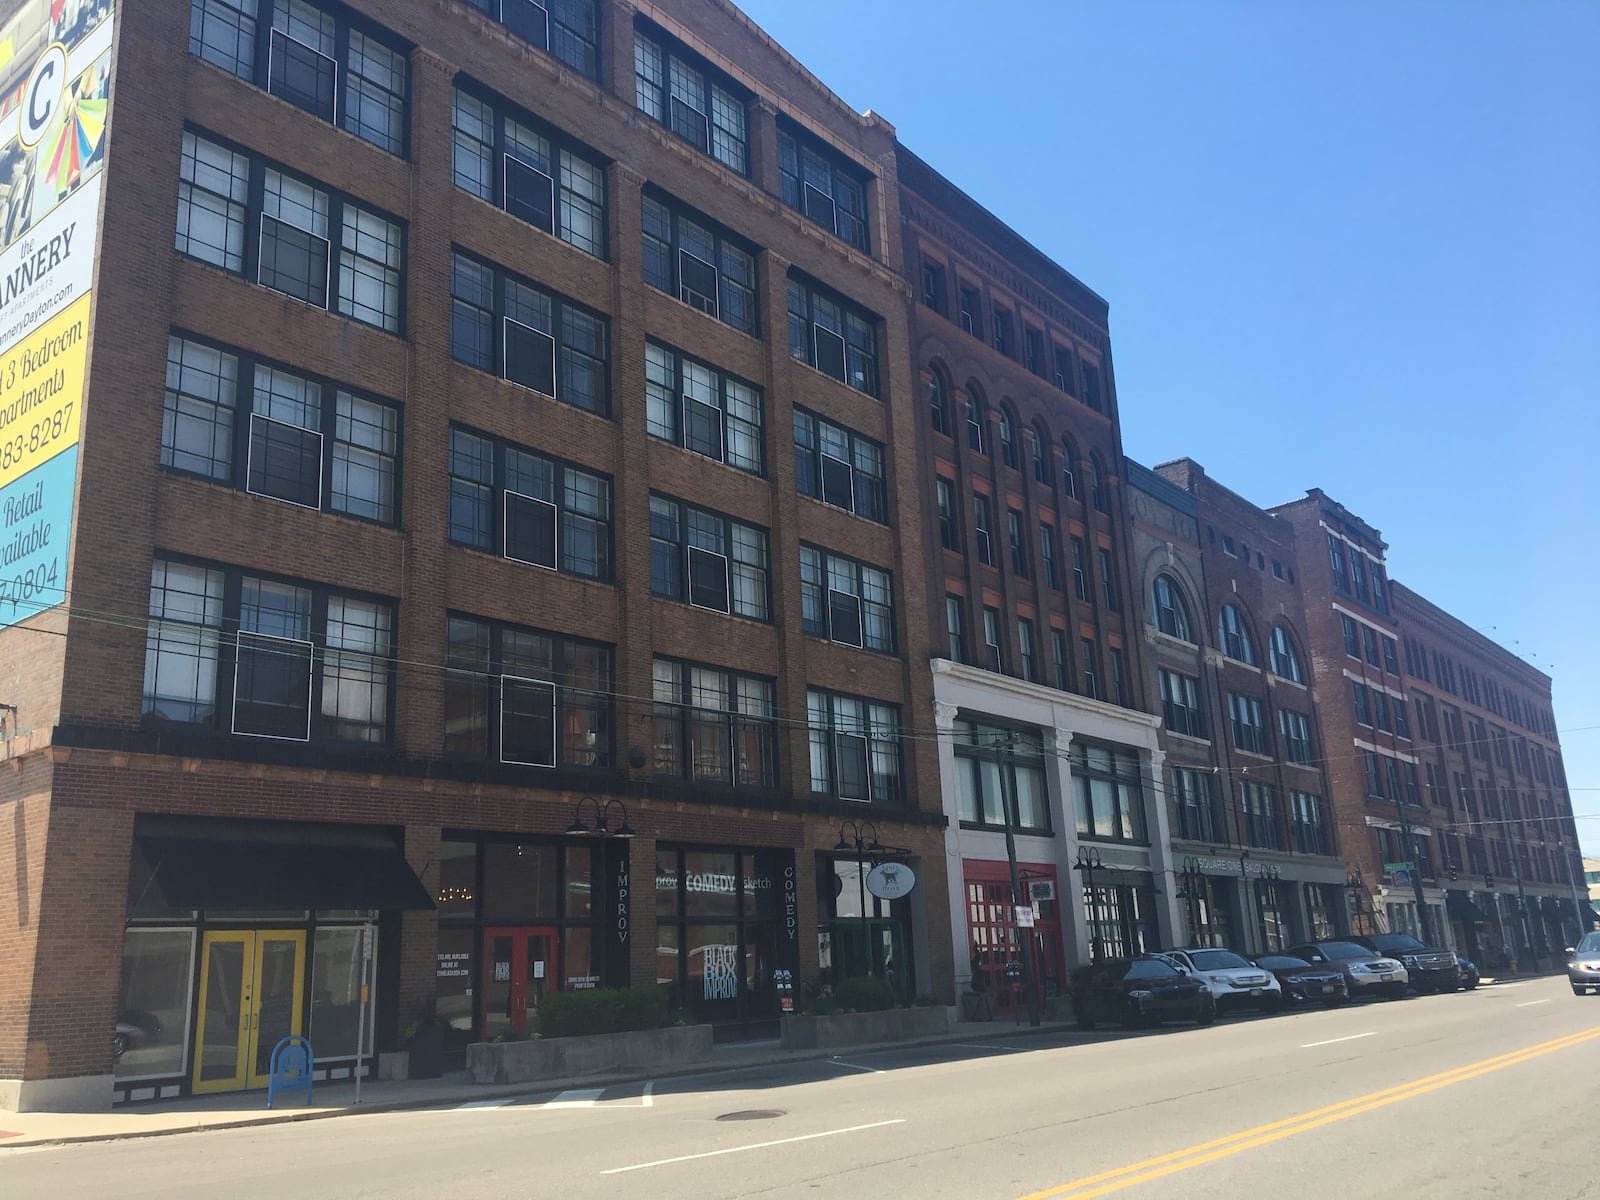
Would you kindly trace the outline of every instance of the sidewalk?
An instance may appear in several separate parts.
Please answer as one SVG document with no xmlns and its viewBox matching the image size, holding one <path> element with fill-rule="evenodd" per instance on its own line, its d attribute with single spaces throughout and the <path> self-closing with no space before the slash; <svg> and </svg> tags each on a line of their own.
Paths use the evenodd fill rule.
<svg viewBox="0 0 1600 1200">
<path fill-rule="evenodd" d="M 360 1105 L 356 1105 L 353 1082 L 316 1084 L 309 1107 L 300 1093 L 274 1097 L 279 1107 L 267 1110 L 264 1090 L 127 1106 L 96 1113 L 0 1112 L 0 1154 L 15 1147 L 100 1141 L 319 1119 L 353 1114 L 429 1108 L 446 1109 L 477 1101 L 509 1100 L 581 1087 L 597 1087 L 745 1069 L 774 1064 L 836 1057 L 833 1050 L 782 1050 L 776 1041 L 714 1046 L 711 1059 L 675 1069 L 656 1069 L 645 1075 L 626 1073 L 544 1080 L 508 1085 L 478 1085 L 467 1071 L 454 1072 L 436 1080 L 363 1081 Z M 958 1023 L 950 1033 L 935 1037 L 852 1048 L 857 1052 L 971 1041 L 989 1036 L 1009 1038 L 1072 1030 L 1071 1022 L 1045 1022 L 1037 1029 L 998 1022 Z"/>
</svg>

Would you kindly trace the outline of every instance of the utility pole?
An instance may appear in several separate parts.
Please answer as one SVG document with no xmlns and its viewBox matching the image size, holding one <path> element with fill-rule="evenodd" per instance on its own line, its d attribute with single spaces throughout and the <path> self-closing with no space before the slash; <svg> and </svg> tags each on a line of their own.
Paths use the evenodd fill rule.
<svg viewBox="0 0 1600 1200">
<path fill-rule="evenodd" d="M 1020 877 L 1013 830 L 1017 819 L 1012 758 L 1018 735 L 1013 734 L 994 743 L 995 759 L 1000 780 L 1004 813 L 1005 839 L 1010 877 L 1012 901 L 1012 920 L 1020 941 L 1025 935 L 1026 941 L 1021 958 L 1023 984 L 1027 995 L 1030 1027 L 1040 1026 L 1039 1002 L 1034 983 L 1034 935 L 1032 929 L 1017 926 L 1017 909 L 1021 904 Z"/>
<path fill-rule="evenodd" d="M 1564 861 L 1577 931 L 1577 939 L 1580 941 L 1585 931 L 1585 923 L 1582 913 L 1584 904 L 1588 903 L 1586 894 L 1581 901 L 1572 867 L 1572 858 L 1566 851 L 1563 839 L 1558 841 L 1558 850 Z M 1576 939 L 1572 946 L 1578 945 Z"/>
<path fill-rule="evenodd" d="M 1418 928 L 1423 940 L 1431 945 L 1437 941 L 1429 935 L 1427 912 L 1420 872 L 1416 858 L 1416 844 L 1405 808 L 1405 803 L 1401 788 L 1396 788 L 1395 804 L 1400 823 L 1406 858 L 1410 865 L 1410 873 L 1417 909 Z"/>
</svg>

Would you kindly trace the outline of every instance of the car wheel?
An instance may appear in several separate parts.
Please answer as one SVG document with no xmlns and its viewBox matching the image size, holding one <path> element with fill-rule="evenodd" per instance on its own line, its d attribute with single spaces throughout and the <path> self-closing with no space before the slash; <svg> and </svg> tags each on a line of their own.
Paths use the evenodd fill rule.
<svg viewBox="0 0 1600 1200">
<path fill-rule="evenodd" d="M 129 1037 L 123 1032 L 114 1032 L 112 1040 L 112 1052 L 114 1061 L 119 1061 L 129 1047 Z"/>
<path fill-rule="evenodd" d="M 1325 1007 L 1332 1008 L 1338 1007 L 1349 1003 L 1350 997 L 1346 995 L 1344 996 L 1335 996 L 1327 998 L 1323 1001 Z"/>
<path fill-rule="evenodd" d="M 1469 992 L 1475 990 L 1478 985 L 1477 981 L 1469 981 L 1461 984 L 1461 990 Z"/>
<path fill-rule="evenodd" d="M 1408 988 L 1404 985 L 1399 985 L 1389 992 L 1390 999 L 1401 1000 L 1408 998 Z"/>
<path fill-rule="evenodd" d="M 1283 1011 L 1286 1003 L 1282 993 L 1266 998 L 1260 1006 L 1260 1012 L 1269 1015 L 1274 1015 Z"/>
<path fill-rule="evenodd" d="M 1201 1007 L 1197 1013 L 1195 1020 L 1197 1025 L 1204 1027 L 1214 1025 L 1216 1018 L 1216 1009 L 1214 1004 L 1209 1004 Z"/>
</svg>

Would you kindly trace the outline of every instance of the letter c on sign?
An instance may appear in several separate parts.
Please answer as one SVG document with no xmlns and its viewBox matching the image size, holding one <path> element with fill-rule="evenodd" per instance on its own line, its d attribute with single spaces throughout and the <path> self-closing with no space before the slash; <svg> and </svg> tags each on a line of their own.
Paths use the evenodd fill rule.
<svg viewBox="0 0 1600 1200">
<path fill-rule="evenodd" d="M 32 150 L 42 142 L 49 131 L 63 103 L 67 84 L 68 66 L 66 48 L 60 43 L 54 43 L 41 55 L 27 82 L 19 115 L 18 141 L 23 149 Z"/>
</svg>

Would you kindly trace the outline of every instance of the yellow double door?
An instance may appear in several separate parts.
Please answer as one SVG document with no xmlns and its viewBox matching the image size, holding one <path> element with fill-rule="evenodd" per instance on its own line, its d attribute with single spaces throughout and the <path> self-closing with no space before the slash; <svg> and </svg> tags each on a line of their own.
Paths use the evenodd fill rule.
<svg viewBox="0 0 1600 1200">
<path fill-rule="evenodd" d="M 193 1092 L 202 1093 L 266 1086 L 272 1049 L 283 1036 L 302 1033 L 302 1002 L 306 963 L 306 935 L 304 931 L 244 930 L 205 932 L 202 945 L 198 1024 L 193 1073 Z"/>
</svg>

